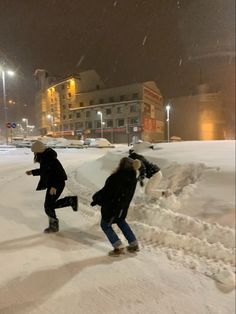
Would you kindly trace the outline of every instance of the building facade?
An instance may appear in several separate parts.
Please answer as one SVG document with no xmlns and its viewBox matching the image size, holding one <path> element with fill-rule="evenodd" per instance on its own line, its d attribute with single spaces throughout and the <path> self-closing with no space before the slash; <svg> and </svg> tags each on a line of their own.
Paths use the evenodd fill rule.
<svg viewBox="0 0 236 314">
<path fill-rule="evenodd" d="M 170 138 L 174 136 L 179 137 L 183 140 L 222 140 L 226 138 L 226 124 L 225 113 L 223 105 L 224 100 L 223 95 L 219 92 L 211 92 L 206 84 L 199 85 L 196 94 L 171 99 L 170 120 L 169 119 L 170 127 Z"/>
<path fill-rule="evenodd" d="M 56 136 L 64 136 L 73 138 L 90 137 L 104 137 L 113 143 L 121 143 L 130 142 L 134 136 L 143 140 L 156 142 L 164 140 L 164 109 L 162 96 L 154 81 L 133 84 L 110 88 L 105 88 L 104 84 L 95 71 L 90 70 L 54 83 L 45 85 L 46 78 L 38 75 L 37 77 L 40 82 L 39 86 L 42 86 L 36 96 L 37 118 L 41 135 L 49 134 Z"/>
</svg>

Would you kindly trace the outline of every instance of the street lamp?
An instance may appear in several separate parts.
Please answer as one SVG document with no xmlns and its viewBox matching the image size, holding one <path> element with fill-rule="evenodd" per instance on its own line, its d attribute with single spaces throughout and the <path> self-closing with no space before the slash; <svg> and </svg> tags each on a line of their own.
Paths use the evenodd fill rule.
<svg viewBox="0 0 236 314">
<path fill-rule="evenodd" d="M 28 136 L 28 118 L 23 118 L 22 120 L 26 125 L 26 139 Z"/>
<path fill-rule="evenodd" d="M 100 119 L 101 123 L 101 138 L 103 138 L 103 123 L 104 125 L 103 118 L 103 113 L 100 111 L 98 111 L 97 114 L 100 115 L 101 121 Z"/>
<path fill-rule="evenodd" d="M 0 68 L 1 75 L 2 77 L 3 93 L 3 103 L 4 107 L 5 123 L 5 130 L 6 144 L 8 144 L 8 132 L 7 125 L 8 121 L 7 110 L 6 91 L 6 86 L 5 77 L 7 73 L 10 76 L 14 76 L 14 72 L 9 70 L 5 71 L 1 66 Z"/>
<path fill-rule="evenodd" d="M 170 141 L 170 117 L 169 119 L 170 114 L 169 116 L 170 108 L 171 108 L 169 104 L 166 106 L 167 118 L 166 117 L 167 126 L 167 140 L 169 144 Z"/>
<path fill-rule="evenodd" d="M 47 117 L 50 121 L 51 123 L 51 132 L 53 133 L 54 124 L 54 120 L 52 115 L 50 114 L 48 114 Z"/>
</svg>

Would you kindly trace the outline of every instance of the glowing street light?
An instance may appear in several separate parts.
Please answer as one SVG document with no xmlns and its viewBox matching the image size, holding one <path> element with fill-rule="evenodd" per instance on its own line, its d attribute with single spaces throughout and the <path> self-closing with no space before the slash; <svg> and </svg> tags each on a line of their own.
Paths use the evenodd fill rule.
<svg viewBox="0 0 236 314">
<path fill-rule="evenodd" d="M 47 117 L 49 120 L 51 124 L 51 132 L 53 132 L 54 126 L 54 119 L 52 115 L 50 114 L 48 114 Z"/>
<path fill-rule="evenodd" d="M 5 125 L 5 130 L 6 144 L 8 144 L 8 133 L 7 124 L 8 122 L 7 109 L 6 90 L 6 85 L 5 78 L 6 74 L 10 76 L 14 76 L 14 72 L 10 70 L 6 70 L 1 66 L 0 65 L 0 70 L 2 78 L 3 92 L 3 103 L 4 107 Z"/>
<path fill-rule="evenodd" d="M 28 137 L 28 118 L 22 118 L 22 123 L 23 121 L 26 125 L 26 137 Z"/>
<path fill-rule="evenodd" d="M 98 111 L 97 114 L 100 115 L 101 121 L 100 119 L 101 123 L 101 138 L 103 138 L 103 126 L 105 123 L 103 121 L 103 113 L 100 111 Z"/>
<path fill-rule="evenodd" d="M 166 107 L 167 116 L 166 120 L 167 124 L 167 140 L 169 144 L 170 141 L 170 114 L 169 114 L 171 106 L 168 104 Z"/>
</svg>

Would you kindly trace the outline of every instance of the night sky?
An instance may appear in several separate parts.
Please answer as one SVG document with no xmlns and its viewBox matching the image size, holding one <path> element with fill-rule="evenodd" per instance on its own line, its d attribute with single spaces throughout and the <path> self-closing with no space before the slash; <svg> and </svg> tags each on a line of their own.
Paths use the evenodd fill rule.
<svg viewBox="0 0 236 314">
<path fill-rule="evenodd" d="M 7 81 L 8 93 L 8 98 L 15 98 L 17 102 L 17 109 L 9 110 L 17 119 L 21 108 L 29 110 L 33 105 L 35 89 L 33 81 L 33 74 L 36 68 L 43 68 L 48 70 L 50 74 L 64 76 L 90 69 L 96 69 L 108 87 L 147 80 L 155 80 L 165 98 L 174 96 L 186 90 L 186 75 L 190 85 L 198 82 L 191 82 L 191 71 L 184 72 L 192 57 L 220 47 L 224 50 L 234 49 L 235 31 L 235 0 L 229 0 L 84 0 L 0 0 L 0 63 L 3 59 L 8 65 L 17 70 L 17 77 Z"/>
</svg>

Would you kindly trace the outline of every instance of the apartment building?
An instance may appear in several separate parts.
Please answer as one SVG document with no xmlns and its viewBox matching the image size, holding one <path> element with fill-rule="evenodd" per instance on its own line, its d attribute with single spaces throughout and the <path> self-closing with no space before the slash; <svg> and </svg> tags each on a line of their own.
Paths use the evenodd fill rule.
<svg viewBox="0 0 236 314">
<path fill-rule="evenodd" d="M 164 113 L 163 100 L 160 92 L 155 83 L 151 81 L 126 85 L 110 88 L 105 88 L 104 84 L 95 71 L 92 70 L 83 72 L 76 76 L 70 76 L 63 80 L 49 84 L 45 88 L 44 79 L 41 84 L 44 88 L 40 90 L 36 96 L 36 102 L 38 114 L 39 127 L 42 134 L 51 134 L 54 136 L 64 136 L 73 138 L 90 137 L 104 137 L 114 143 L 123 143 L 130 142 L 134 136 L 140 139 L 150 141 L 162 141 L 164 138 Z"/>
</svg>

